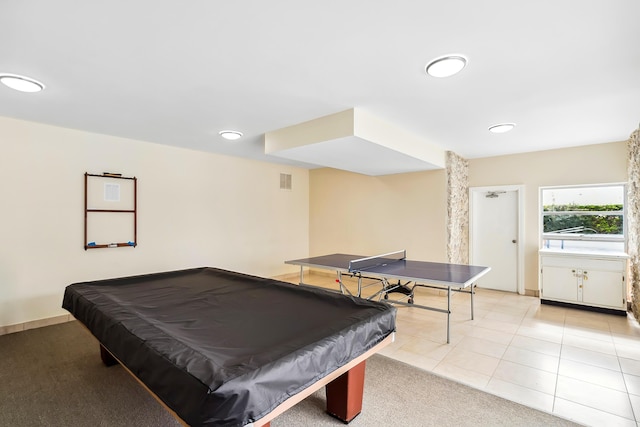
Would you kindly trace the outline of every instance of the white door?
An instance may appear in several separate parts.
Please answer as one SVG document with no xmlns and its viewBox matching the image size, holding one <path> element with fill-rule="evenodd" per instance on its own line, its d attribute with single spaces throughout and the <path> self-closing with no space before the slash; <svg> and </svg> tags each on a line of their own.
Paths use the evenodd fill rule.
<svg viewBox="0 0 640 427">
<path fill-rule="evenodd" d="M 491 189 L 471 189 L 471 195 L 470 254 L 471 264 L 491 267 L 491 271 L 477 282 L 477 287 L 514 292 L 519 290 L 518 276 L 519 214 L 519 189 L 502 189 L 498 188 Z"/>
</svg>

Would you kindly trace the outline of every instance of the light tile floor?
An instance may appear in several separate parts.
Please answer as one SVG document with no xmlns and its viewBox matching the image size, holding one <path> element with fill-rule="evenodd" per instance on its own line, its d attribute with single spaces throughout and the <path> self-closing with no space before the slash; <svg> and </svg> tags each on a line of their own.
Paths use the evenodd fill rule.
<svg viewBox="0 0 640 427">
<path fill-rule="evenodd" d="M 538 298 L 503 292 L 479 289 L 475 296 L 474 320 L 470 320 L 470 296 L 465 293 L 454 293 L 452 298 L 451 343 L 446 344 L 446 314 L 398 305 L 396 341 L 381 352 L 385 355 L 504 398 L 589 426 L 640 426 L 640 328 L 634 318 L 540 304 Z M 446 292 L 421 288 L 416 291 L 416 304 L 446 308 Z M 305 275 L 305 282 L 337 289 L 334 277 L 313 273 Z M 355 284 L 348 283 L 349 288 L 355 292 Z"/>
</svg>

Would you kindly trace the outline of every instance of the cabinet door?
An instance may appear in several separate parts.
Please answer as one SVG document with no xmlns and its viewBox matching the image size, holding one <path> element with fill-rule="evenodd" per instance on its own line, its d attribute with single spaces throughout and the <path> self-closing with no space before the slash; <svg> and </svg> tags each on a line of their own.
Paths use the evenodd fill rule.
<svg viewBox="0 0 640 427">
<path fill-rule="evenodd" d="M 542 298 L 556 300 L 560 300 L 570 302 L 576 302 L 578 293 L 577 288 L 577 279 L 575 275 L 575 269 L 565 267 L 549 266 L 544 266 L 542 270 Z"/>
<path fill-rule="evenodd" d="M 584 278 L 582 281 L 583 290 L 582 288 L 583 303 L 592 305 L 626 309 L 624 298 L 624 290 L 622 272 L 591 270 L 585 269 Z"/>
</svg>

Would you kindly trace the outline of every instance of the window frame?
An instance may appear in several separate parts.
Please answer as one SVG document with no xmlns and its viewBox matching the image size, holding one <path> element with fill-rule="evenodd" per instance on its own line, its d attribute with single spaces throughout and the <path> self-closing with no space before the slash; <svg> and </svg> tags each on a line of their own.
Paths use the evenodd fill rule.
<svg viewBox="0 0 640 427">
<path fill-rule="evenodd" d="M 625 252 L 627 247 L 628 227 L 627 213 L 628 205 L 627 183 L 621 182 L 619 183 L 595 184 L 576 185 L 550 186 L 540 187 L 539 196 L 539 216 L 541 248 L 545 241 L 551 240 L 570 241 L 607 242 L 622 242 Z M 623 195 L 623 205 L 622 210 L 610 211 L 545 211 L 543 194 L 545 190 L 581 189 L 602 188 L 605 187 L 622 187 Z M 544 218 L 550 216 L 570 216 L 573 215 L 583 216 L 596 215 L 622 215 L 622 235 L 611 235 L 580 233 L 579 231 L 566 233 L 550 232 L 544 232 Z"/>
</svg>

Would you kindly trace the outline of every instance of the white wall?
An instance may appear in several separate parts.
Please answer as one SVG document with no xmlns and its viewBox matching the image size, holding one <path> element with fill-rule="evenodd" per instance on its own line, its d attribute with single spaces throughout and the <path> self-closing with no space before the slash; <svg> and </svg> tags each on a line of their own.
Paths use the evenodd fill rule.
<svg viewBox="0 0 640 427">
<path fill-rule="evenodd" d="M 0 192 L 2 196 L 0 228 L 0 327 L 67 314 L 60 307 L 65 286 L 73 282 L 194 267 L 213 266 L 264 276 L 273 276 L 289 272 L 283 260 L 307 255 L 309 246 L 309 174 L 307 170 L 67 129 L 0 117 Z M 138 247 L 83 250 L 84 172 L 101 173 L 105 171 L 138 177 Z M 280 172 L 293 174 L 293 191 L 279 190 Z"/>
</svg>

